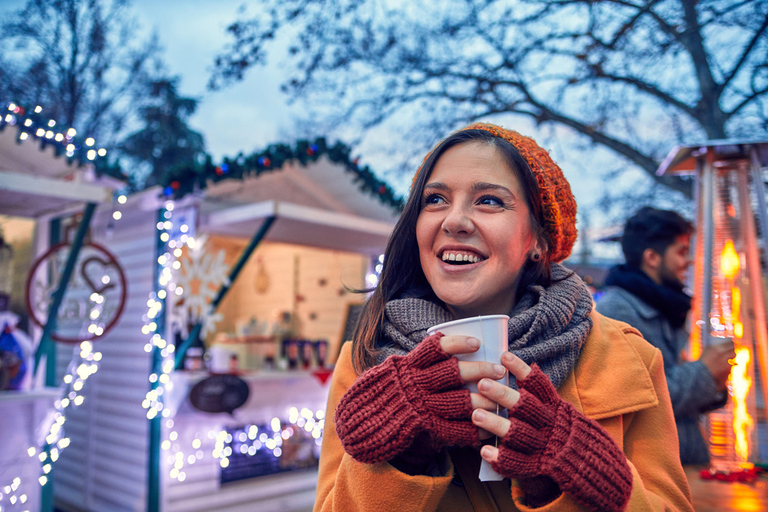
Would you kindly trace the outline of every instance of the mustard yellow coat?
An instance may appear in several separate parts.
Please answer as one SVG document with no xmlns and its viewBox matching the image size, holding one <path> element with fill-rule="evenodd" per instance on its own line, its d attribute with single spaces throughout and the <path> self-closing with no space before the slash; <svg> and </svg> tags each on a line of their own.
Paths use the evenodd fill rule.
<svg viewBox="0 0 768 512">
<path fill-rule="evenodd" d="M 644 340 L 638 331 L 627 324 L 610 319 L 592 311 L 594 324 L 575 369 L 558 390 L 559 395 L 586 415 L 598 421 L 611 435 L 626 454 L 634 475 L 633 489 L 627 511 L 693 511 L 689 487 L 679 459 L 677 435 L 660 352 Z M 356 461 L 346 454 L 337 436 L 333 420 L 338 402 L 356 378 L 351 361 L 351 343 L 346 343 L 343 347 L 331 382 L 320 462 L 315 511 L 380 511 L 384 512 L 473 511 L 464 488 L 452 483 L 453 466 L 446 460 L 447 471 L 443 477 L 410 476 L 399 471 L 387 463 L 365 464 Z M 523 494 L 513 481 L 512 489 L 500 482 L 483 484 L 501 511 L 533 511 L 525 505 Z M 536 512 L 585 510 L 565 493 Z"/>
</svg>

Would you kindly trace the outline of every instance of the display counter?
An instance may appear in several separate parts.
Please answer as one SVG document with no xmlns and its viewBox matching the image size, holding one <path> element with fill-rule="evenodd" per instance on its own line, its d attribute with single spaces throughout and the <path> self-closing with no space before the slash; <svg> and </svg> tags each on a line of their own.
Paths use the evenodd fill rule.
<svg viewBox="0 0 768 512">
<path fill-rule="evenodd" d="M 166 404 L 170 412 L 163 422 L 161 465 L 161 500 L 164 511 L 256 510 L 304 511 L 313 508 L 317 478 L 317 468 L 330 376 L 330 370 L 264 371 L 225 375 L 202 372 L 178 371 L 171 374 L 171 380 L 166 387 Z M 242 385 L 247 385 L 247 399 L 231 412 L 204 412 L 195 406 L 208 410 L 226 410 L 244 400 Z M 200 391 L 205 385 L 205 400 L 199 398 Z"/>
<path fill-rule="evenodd" d="M 41 476 L 41 462 L 35 453 L 30 458 L 29 449 L 40 445 L 40 438 L 45 435 L 44 429 L 46 416 L 52 413 L 54 401 L 60 396 L 60 390 L 56 388 L 45 388 L 32 391 L 0 391 L 0 455 L 0 481 L 7 482 L 10 489 L 4 489 L 9 504 L 20 506 L 19 510 L 39 510 L 41 486 L 38 480 Z"/>
</svg>

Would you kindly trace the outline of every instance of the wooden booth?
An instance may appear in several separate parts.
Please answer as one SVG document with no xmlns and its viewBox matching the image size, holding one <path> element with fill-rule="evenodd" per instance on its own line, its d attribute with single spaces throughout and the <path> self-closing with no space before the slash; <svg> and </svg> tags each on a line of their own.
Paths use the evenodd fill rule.
<svg viewBox="0 0 768 512">
<path fill-rule="evenodd" d="M 75 349 L 86 336 L 80 337 L 74 325 L 79 313 L 68 306 L 83 303 L 76 295 L 84 289 L 83 260 L 97 255 L 86 235 L 89 222 L 98 206 L 112 203 L 113 191 L 121 182 L 95 173 L 93 162 L 105 154 L 92 138 L 77 136 L 74 130 L 60 127 L 45 117 L 41 107 L 29 111 L 10 102 L 0 114 L 0 334 L 0 487 L 0 507 L 5 511 L 52 510 L 53 465 L 69 441 L 60 426 L 82 396 L 76 390 L 73 399 L 66 398 L 73 385 L 79 389 L 90 375 L 86 370 L 95 365 L 94 354 Z M 25 290 L 28 277 L 34 270 L 38 276 L 39 293 L 32 300 L 35 315 L 29 312 Z M 88 364 L 70 383 L 62 382 L 62 376 L 69 373 L 75 360 Z M 57 219 L 77 217 L 78 222 L 65 229 Z M 62 334 L 73 335 L 75 339 L 65 345 L 56 344 Z M 62 399 L 72 402 L 72 408 L 63 404 Z"/>
<path fill-rule="evenodd" d="M 55 502 L 61 511 L 247 511 L 304 511 L 313 508 L 317 475 L 317 463 L 330 375 L 349 320 L 366 296 L 353 291 L 369 287 L 376 279 L 377 265 L 398 214 L 397 204 L 383 200 L 381 191 L 392 192 L 380 182 L 371 188 L 372 178 L 353 163 L 325 152 L 322 143 L 310 160 L 287 158 L 277 168 L 261 157 L 262 171 L 228 179 L 220 166 L 204 188 L 178 198 L 178 182 L 129 196 L 116 222 L 112 211 L 98 209 L 91 224 L 91 236 L 101 241 L 121 264 L 128 287 L 125 309 L 115 329 L 92 341 L 101 355 L 100 367 L 83 389 L 84 403 L 64 427 L 71 442 L 55 466 Z"/>
</svg>

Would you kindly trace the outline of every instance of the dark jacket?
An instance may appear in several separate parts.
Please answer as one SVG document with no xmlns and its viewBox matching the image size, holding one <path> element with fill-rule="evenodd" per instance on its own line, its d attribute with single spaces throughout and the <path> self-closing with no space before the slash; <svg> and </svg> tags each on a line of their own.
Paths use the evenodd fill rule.
<svg viewBox="0 0 768 512">
<path fill-rule="evenodd" d="M 688 341 L 689 335 L 684 327 L 673 329 L 667 319 L 660 312 L 625 289 L 615 286 L 609 286 L 597 303 L 596 309 L 604 315 L 629 324 L 638 329 L 645 339 L 659 349 L 663 355 L 664 368 L 678 431 L 681 460 L 683 464 L 705 463 L 709 461 L 708 449 L 701 430 L 700 419 L 701 414 L 723 406 L 727 398 L 725 394 L 717 391 L 714 379 L 704 364 L 699 361 L 687 362 L 682 359 L 681 354 Z"/>
</svg>

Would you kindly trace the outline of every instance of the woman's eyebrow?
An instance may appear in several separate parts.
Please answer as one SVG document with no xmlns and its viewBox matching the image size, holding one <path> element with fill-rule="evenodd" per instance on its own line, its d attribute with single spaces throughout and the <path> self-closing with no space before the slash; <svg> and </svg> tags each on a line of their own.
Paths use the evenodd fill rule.
<svg viewBox="0 0 768 512">
<path fill-rule="evenodd" d="M 505 192 L 514 197 L 516 195 L 506 187 L 497 184 L 485 182 L 477 182 L 472 185 L 472 190 L 476 191 L 499 190 Z M 425 184 L 424 188 L 443 190 L 449 189 L 448 185 L 444 183 L 440 182 L 433 182 Z"/>
<path fill-rule="evenodd" d="M 497 190 L 505 192 L 513 197 L 516 197 L 514 193 L 506 187 L 497 184 L 485 182 L 478 182 L 474 183 L 472 187 L 473 191 L 478 191 Z"/>
</svg>

